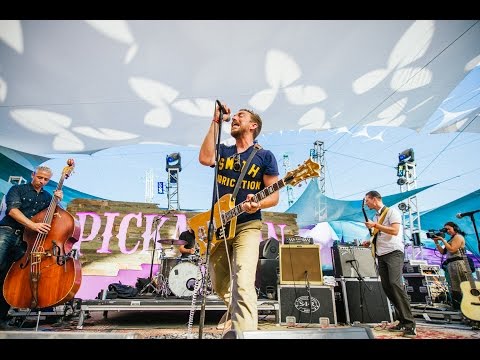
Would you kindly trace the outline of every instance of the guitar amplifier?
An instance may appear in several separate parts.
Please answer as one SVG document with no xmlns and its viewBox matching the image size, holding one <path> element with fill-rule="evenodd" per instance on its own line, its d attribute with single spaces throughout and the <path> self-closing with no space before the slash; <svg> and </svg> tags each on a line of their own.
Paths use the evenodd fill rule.
<svg viewBox="0 0 480 360">
<path fill-rule="evenodd" d="M 334 276 L 337 278 L 344 277 L 354 278 L 361 277 L 371 277 L 375 278 L 378 277 L 375 261 L 370 250 L 372 249 L 359 246 L 337 246 L 339 245 L 331 247 L 334 272 Z"/>
<path fill-rule="evenodd" d="M 312 285 L 323 285 L 323 280 L 320 256 L 320 245 L 298 245 L 289 244 L 289 245 L 280 245 L 279 261 L 280 259 L 280 284 L 303 285 L 309 283 Z"/>
<path fill-rule="evenodd" d="M 287 244 L 298 244 L 313 245 L 313 237 L 309 237 L 293 236 L 289 236 L 291 237 L 286 237 L 284 243 Z"/>
</svg>

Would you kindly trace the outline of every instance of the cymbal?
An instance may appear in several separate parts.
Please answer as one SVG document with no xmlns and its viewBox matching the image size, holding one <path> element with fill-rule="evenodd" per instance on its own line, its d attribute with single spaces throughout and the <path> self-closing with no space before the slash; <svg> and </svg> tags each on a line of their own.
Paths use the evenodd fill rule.
<svg viewBox="0 0 480 360">
<path fill-rule="evenodd" d="M 183 245 L 187 244 L 187 241 L 179 239 L 161 239 L 156 241 L 163 244 L 172 245 Z"/>
</svg>

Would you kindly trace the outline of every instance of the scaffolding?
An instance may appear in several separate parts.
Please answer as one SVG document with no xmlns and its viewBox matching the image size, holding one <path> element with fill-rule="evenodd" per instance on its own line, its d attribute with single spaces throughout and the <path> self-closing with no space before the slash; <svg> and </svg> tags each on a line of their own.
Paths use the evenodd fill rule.
<svg viewBox="0 0 480 360">
<path fill-rule="evenodd" d="M 412 195 L 403 202 L 399 204 L 399 208 L 402 212 L 403 216 L 403 229 L 405 249 L 405 254 L 406 260 L 412 260 L 419 259 L 423 260 L 423 251 L 420 239 L 421 226 L 417 195 Z M 397 174 L 398 178 L 397 183 L 400 187 L 400 192 L 406 192 L 417 188 L 416 177 L 416 165 L 413 154 L 413 149 L 408 149 L 399 155 L 399 163 L 397 167 Z M 412 247 L 409 254 L 408 247 Z M 407 157 L 401 156 L 404 155 L 408 155 Z"/>
<path fill-rule="evenodd" d="M 325 193 L 325 157 L 324 142 L 318 140 L 314 142 L 314 148 L 310 150 L 310 157 L 313 161 L 317 162 L 320 166 L 320 174 L 317 181 L 319 190 L 321 195 L 319 201 L 317 202 L 318 206 L 318 209 L 315 209 L 318 221 L 318 222 L 322 222 L 327 218 L 326 207 L 326 200 L 324 195 Z"/>
<path fill-rule="evenodd" d="M 154 191 L 154 170 L 151 168 L 145 171 L 145 203 L 153 203 Z"/>
<path fill-rule="evenodd" d="M 179 187 L 178 183 L 179 179 L 179 173 L 182 169 L 181 164 L 181 153 L 175 152 L 166 156 L 166 170 L 168 174 L 167 189 L 168 206 L 168 210 L 180 210 L 179 199 Z"/>
<path fill-rule="evenodd" d="M 168 204 L 168 210 L 180 210 L 179 201 L 178 185 L 179 175 L 179 168 L 167 168 L 168 176 L 167 190 Z"/>
</svg>

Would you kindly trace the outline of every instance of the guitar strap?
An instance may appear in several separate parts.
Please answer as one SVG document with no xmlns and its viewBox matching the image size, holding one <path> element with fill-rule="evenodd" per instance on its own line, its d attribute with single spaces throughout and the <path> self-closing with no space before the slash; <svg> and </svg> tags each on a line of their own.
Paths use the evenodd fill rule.
<svg viewBox="0 0 480 360">
<path fill-rule="evenodd" d="M 263 148 L 262 147 L 259 143 L 255 143 L 253 147 L 253 150 L 247 160 L 245 166 L 244 166 L 240 175 L 237 181 L 236 185 L 232 194 L 232 198 L 235 204 L 235 202 L 237 193 L 238 193 L 240 185 L 247 171 L 248 167 L 257 151 Z"/>
<path fill-rule="evenodd" d="M 379 231 L 375 226 L 373 233 L 374 231 L 372 242 L 373 245 L 372 250 L 374 256 L 376 256 L 376 242 Z M 389 208 L 386 206 L 385 205 L 377 221 L 377 223 L 378 223 L 382 225 L 387 213 Z"/>
</svg>

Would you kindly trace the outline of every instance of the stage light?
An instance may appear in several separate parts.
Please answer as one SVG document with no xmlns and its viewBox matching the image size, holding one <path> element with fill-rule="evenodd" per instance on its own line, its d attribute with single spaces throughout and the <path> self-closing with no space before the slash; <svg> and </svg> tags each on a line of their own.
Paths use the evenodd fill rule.
<svg viewBox="0 0 480 360">
<path fill-rule="evenodd" d="M 401 163 L 406 161 L 413 162 L 414 162 L 414 152 L 413 148 L 410 148 L 405 150 L 399 154 L 399 162 Z"/>
<path fill-rule="evenodd" d="M 397 184 L 401 186 L 405 184 L 406 184 L 407 181 L 405 177 L 401 177 L 397 180 Z"/>
<path fill-rule="evenodd" d="M 178 169 L 178 171 L 181 171 L 181 158 L 180 153 L 176 152 L 177 153 L 172 153 L 166 156 L 166 171 L 168 171 L 168 169 Z"/>
<path fill-rule="evenodd" d="M 398 207 L 402 212 L 406 212 L 408 211 L 410 207 L 406 203 L 402 202 L 399 205 L 398 203 Z"/>
</svg>

